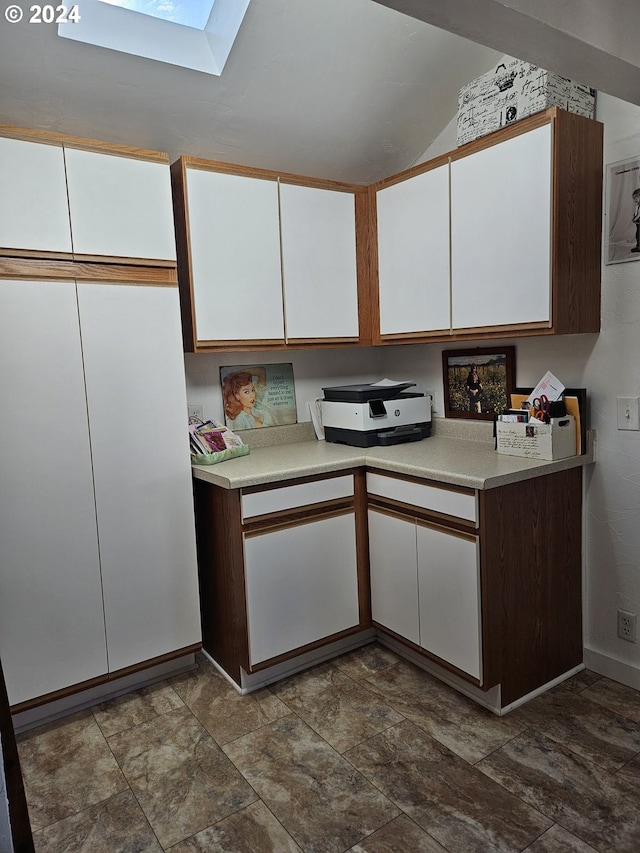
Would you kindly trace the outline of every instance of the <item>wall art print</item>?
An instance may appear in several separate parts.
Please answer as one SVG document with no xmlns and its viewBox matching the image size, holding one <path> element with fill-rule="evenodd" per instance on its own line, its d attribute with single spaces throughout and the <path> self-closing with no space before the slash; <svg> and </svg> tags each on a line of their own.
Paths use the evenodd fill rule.
<svg viewBox="0 0 640 853">
<path fill-rule="evenodd" d="M 604 259 L 606 264 L 620 263 L 640 259 L 640 154 L 636 157 L 608 164 L 606 168 L 606 210 Z"/>
<path fill-rule="evenodd" d="M 234 431 L 296 423 L 297 413 L 293 372 L 293 365 L 289 363 L 282 364 L 220 366 L 220 374 L 225 420 L 226 425 Z"/>
</svg>

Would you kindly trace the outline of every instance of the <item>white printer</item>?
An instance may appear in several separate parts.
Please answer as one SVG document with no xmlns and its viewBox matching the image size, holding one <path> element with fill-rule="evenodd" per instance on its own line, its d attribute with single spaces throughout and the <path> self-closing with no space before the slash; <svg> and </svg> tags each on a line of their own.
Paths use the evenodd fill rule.
<svg viewBox="0 0 640 853">
<path fill-rule="evenodd" d="M 323 388 L 324 398 L 321 402 L 322 421 L 327 441 L 362 447 L 389 445 L 412 441 L 418 441 L 429 436 L 431 432 L 431 396 L 405 390 L 417 384 L 412 382 L 395 383 L 381 382 Z"/>
</svg>

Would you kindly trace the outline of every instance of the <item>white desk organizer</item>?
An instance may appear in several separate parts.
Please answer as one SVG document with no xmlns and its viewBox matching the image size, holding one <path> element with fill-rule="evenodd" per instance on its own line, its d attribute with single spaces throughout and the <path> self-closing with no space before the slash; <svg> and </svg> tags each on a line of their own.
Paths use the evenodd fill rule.
<svg viewBox="0 0 640 853">
<path fill-rule="evenodd" d="M 526 423 L 520 423 L 496 422 L 496 448 L 498 453 L 543 460 L 556 460 L 576 455 L 576 430 L 575 417 L 568 415 L 563 417 L 551 419 L 549 424 L 534 419 Z"/>
</svg>

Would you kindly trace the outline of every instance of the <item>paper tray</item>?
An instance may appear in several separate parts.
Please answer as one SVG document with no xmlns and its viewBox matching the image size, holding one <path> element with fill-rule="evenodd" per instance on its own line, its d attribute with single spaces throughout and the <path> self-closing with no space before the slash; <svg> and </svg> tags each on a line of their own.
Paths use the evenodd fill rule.
<svg viewBox="0 0 640 853">
<path fill-rule="evenodd" d="M 393 385 L 383 385 L 367 383 L 331 387 L 323 389 L 325 401 L 360 403 L 375 399 L 387 400 L 395 398 L 406 389 L 417 384 L 413 382 L 404 382 Z M 422 394 L 410 393 L 402 396 L 423 396 Z"/>
</svg>

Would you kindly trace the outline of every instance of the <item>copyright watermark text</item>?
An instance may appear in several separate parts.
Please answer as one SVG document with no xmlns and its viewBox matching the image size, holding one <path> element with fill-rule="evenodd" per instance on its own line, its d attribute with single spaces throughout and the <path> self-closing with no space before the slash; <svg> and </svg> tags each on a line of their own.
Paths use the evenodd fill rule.
<svg viewBox="0 0 640 853">
<path fill-rule="evenodd" d="M 72 6 L 61 5 L 30 5 L 27 10 L 16 4 L 12 4 L 6 7 L 4 14 L 5 20 L 10 23 L 18 23 L 24 19 L 31 24 L 45 23 L 49 24 L 78 23 L 81 19 L 79 7 L 77 4 Z"/>
</svg>

